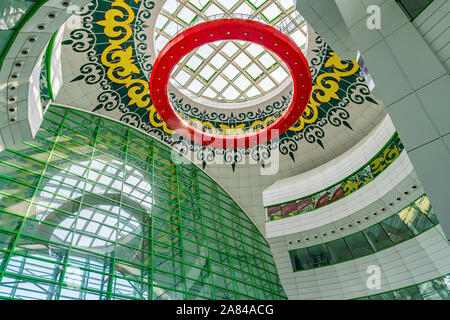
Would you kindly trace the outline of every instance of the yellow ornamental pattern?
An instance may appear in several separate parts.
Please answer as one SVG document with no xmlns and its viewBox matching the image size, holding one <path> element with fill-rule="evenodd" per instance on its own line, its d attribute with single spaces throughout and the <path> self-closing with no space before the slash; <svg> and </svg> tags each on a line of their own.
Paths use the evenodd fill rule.
<svg viewBox="0 0 450 320">
<path fill-rule="evenodd" d="M 107 69 L 107 76 L 109 80 L 115 83 L 124 85 L 128 90 L 127 94 L 130 99 L 129 105 L 135 105 L 149 111 L 149 122 L 154 127 L 161 128 L 168 134 L 173 134 L 174 130 L 170 129 L 160 116 L 151 102 L 148 82 L 142 79 L 135 78 L 142 73 L 133 59 L 133 46 L 128 46 L 124 48 L 124 44 L 133 36 L 132 24 L 135 19 L 134 10 L 125 2 L 128 0 L 114 0 L 111 4 L 112 8 L 106 11 L 103 20 L 96 23 L 104 28 L 104 33 L 108 38 L 109 44 L 101 54 L 101 62 Z M 320 104 L 328 102 L 332 99 L 338 99 L 339 82 L 342 78 L 355 74 L 359 69 L 356 61 L 352 61 L 352 67 L 348 70 L 350 63 L 342 62 L 335 52 L 331 52 L 330 56 L 325 63 L 325 68 L 333 67 L 333 72 L 320 74 L 316 79 L 316 83 L 312 86 L 312 94 L 308 104 L 303 114 L 296 123 L 289 130 L 297 132 L 303 130 L 306 124 L 311 124 L 318 120 L 318 111 Z M 244 134 L 245 124 L 233 126 L 218 124 L 222 130 L 218 130 L 211 122 L 202 122 L 198 119 L 190 119 L 189 122 L 200 128 L 208 127 L 209 131 L 216 134 L 231 135 Z M 278 118 L 271 116 L 263 120 L 256 120 L 250 124 L 250 130 L 255 132 L 266 127 Z M 131 0 L 138 4 L 141 0 Z"/>
</svg>

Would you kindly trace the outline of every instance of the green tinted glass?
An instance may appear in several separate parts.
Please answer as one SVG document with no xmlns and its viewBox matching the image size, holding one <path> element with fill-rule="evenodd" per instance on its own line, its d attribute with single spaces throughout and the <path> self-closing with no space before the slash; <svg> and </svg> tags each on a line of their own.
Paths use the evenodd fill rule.
<svg viewBox="0 0 450 320">
<path fill-rule="evenodd" d="M 326 244 L 326 245 L 334 263 L 336 263 L 352 259 L 353 257 L 348 247 L 343 239 L 336 239 L 338 240 L 331 241 L 327 243 Z"/>
<path fill-rule="evenodd" d="M 344 238 L 344 239 L 350 250 L 353 256 L 356 258 L 370 254 L 374 252 L 372 248 L 365 237 L 361 232 L 350 235 Z"/>
<path fill-rule="evenodd" d="M 414 235 L 404 222 L 400 219 L 398 215 L 394 215 L 380 222 L 380 224 L 392 241 L 393 243 L 397 243 L 411 238 Z"/>
<path fill-rule="evenodd" d="M 381 250 L 390 246 L 392 246 L 393 243 L 378 223 L 362 231 L 363 232 L 366 238 L 372 247 L 376 251 Z"/>
</svg>

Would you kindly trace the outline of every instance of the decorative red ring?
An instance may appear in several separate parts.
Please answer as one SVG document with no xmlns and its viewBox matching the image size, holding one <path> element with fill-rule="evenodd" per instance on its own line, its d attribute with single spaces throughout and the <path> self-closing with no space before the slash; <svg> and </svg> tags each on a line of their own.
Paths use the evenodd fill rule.
<svg viewBox="0 0 450 320">
<path fill-rule="evenodd" d="M 271 26 L 255 21 L 239 19 L 219 19 L 198 24 L 180 33 L 167 44 L 159 54 L 153 66 L 149 82 L 150 92 L 153 104 L 161 117 L 169 127 L 184 137 L 196 143 L 216 148 L 227 149 L 246 148 L 269 141 L 283 133 L 296 123 L 304 111 L 309 100 L 312 88 L 311 74 L 306 59 L 298 46 L 286 35 Z M 291 103 L 284 113 L 273 123 L 267 127 L 253 133 L 241 135 L 217 135 L 201 131 L 188 124 L 179 116 L 170 103 L 168 96 L 168 83 L 172 70 L 183 57 L 191 51 L 205 44 L 221 40 L 243 40 L 259 44 L 277 54 L 286 64 L 290 70 L 293 81 L 294 91 Z"/>
</svg>

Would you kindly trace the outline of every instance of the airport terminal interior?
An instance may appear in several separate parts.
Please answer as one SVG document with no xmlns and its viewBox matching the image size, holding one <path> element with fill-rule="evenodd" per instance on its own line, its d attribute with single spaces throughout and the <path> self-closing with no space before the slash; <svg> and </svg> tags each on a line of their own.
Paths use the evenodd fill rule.
<svg viewBox="0 0 450 320">
<path fill-rule="evenodd" d="M 2 0 L 0 23 L 0 300 L 450 300 L 450 0 Z"/>
</svg>

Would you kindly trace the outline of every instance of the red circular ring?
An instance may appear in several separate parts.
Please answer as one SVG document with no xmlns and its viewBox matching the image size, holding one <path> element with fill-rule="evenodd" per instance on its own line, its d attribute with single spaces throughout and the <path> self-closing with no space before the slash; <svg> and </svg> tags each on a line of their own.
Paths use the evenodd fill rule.
<svg viewBox="0 0 450 320">
<path fill-rule="evenodd" d="M 150 92 L 153 104 L 161 117 L 168 126 L 184 137 L 196 143 L 216 148 L 227 149 L 246 148 L 269 141 L 283 133 L 296 123 L 304 111 L 309 100 L 312 88 L 311 74 L 306 59 L 298 46 L 286 35 L 271 26 L 255 21 L 239 19 L 220 19 L 202 23 L 188 29 L 179 34 L 168 43 L 159 54 L 153 66 L 149 82 Z M 253 133 L 241 135 L 217 135 L 201 131 L 188 124 L 176 113 L 169 100 L 168 93 L 168 83 L 172 70 L 181 59 L 191 51 L 205 44 L 221 40 L 243 40 L 259 44 L 275 53 L 283 60 L 290 70 L 293 81 L 294 91 L 291 103 L 284 113 L 273 123 L 267 127 Z"/>
</svg>

